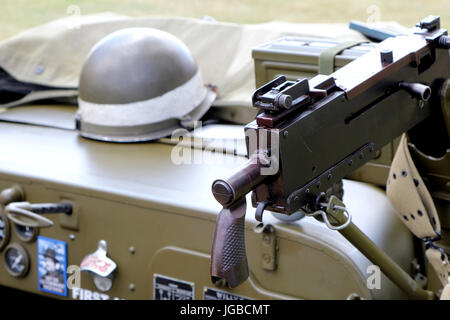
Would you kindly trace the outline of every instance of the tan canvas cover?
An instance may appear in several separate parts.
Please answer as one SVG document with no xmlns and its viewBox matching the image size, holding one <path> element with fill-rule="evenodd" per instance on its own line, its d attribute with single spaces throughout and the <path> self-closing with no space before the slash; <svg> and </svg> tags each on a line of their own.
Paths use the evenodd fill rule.
<svg viewBox="0 0 450 320">
<path fill-rule="evenodd" d="M 166 31 L 178 37 L 190 48 L 198 63 L 205 82 L 217 85 L 220 95 L 215 105 L 241 105 L 250 106 L 251 93 L 255 88 L 253 65 L 251 54 L 252 48 L 263 43 L 285 36 L 295 36 L 349 40 L 365 39 L 361 34 L 348 29 L 346 24 L 300 24 L 276 22 L 250 25 L 246 25 L 185 18 L 163 17 L 132 18 L 109 13 L 82 16 L 75 20 L 71 18 L 60 19 L 24 32 L 0 44 L 0 66 L 17 79 L 21 81 L 63 88 L 76 88 L 82 64 L 92 46 L 103 37 L 119 29 L 130 27 L 151 27 Z"/>
</svg>

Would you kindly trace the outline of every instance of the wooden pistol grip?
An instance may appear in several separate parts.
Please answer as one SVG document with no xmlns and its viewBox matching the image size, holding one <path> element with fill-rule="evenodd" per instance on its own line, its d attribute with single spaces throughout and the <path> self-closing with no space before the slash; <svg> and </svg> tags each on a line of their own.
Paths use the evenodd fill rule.
<svg viewBox="0 0 450 320">
<path fill-rule="evenodd" d="M 228 208 L 223 208 L 219 214 L 217 219 L 211 253 L 210 273 L 213 283 L 221 279 L 225 280 L 229 288 L 234 288 L 246 280 L 249 274 L 248 267 L 245 244 L 245 224 L 246 202 L 245 197 Z"/>
</svg>

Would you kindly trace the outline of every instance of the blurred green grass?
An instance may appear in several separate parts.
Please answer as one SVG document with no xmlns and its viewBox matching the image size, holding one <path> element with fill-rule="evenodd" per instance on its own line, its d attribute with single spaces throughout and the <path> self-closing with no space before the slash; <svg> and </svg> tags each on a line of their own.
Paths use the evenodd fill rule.
<svg viewBox="0 0 450 320">
<path fill-rule="evenodd" d="M 68 16 L 67 10 L 70 5 L 80 6 L 81 14 L 88 14 L 107 11 L 133 16 L 160 15 L 182 16 L 200 18 L 205 15 L 213 17 L 218 20 L 241 23 L 257 23 L 275 20 L 294 22 L 319 23 L 348 23 L 351 19 L 365 21 L 378 17 L 384 21 L 396 21 L 408 27 L 412 26 L 422 18 L 429 14 L 440 15 L 443 27 L 450 28 L 450 0 L 341 0 L 337 1 L 325 0 L 304 1 L 294 0 L 141 0 L 81 0 L 77 1 L 59 0 L 3 0 L 0 8 L 0 39 L 4 39 L 28 28 L 56 19 Z"/>
</svg>

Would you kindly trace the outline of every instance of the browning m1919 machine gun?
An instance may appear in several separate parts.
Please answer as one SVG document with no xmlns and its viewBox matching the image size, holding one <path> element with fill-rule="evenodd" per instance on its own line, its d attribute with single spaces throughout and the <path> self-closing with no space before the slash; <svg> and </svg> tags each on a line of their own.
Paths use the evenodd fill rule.
<svg viewBox="0 0 450 320">
<path fill-rule="evenodd" d="M 362 56 L 329 76 L 319 75 L 309 80 L 288 81 L 282 75 L 256 90 L 253 96 L 253 105 L 260 110 L 255 120 L 245 127 L 249 160 L 242 168 L 228 178 L 214 181 L 212 191 L 216 199 L 223 207 L 216 224 L 211 257 L 211 274 L 213 281 L 225 279 L 229 287 L 235 287 L 247 279 L 248 273 L 244 234 L 244 219 L 246 208 L 246 195 L 252 190 L 252 203 L 256 210 L 256 219 L 261 221 L 264 210 L 290 215 L 301 210 L 307 213 L 326 211 L 326 192 L 348 174 L 375 157 L 375 151 L 408 130 L 431 155 L 441 156 L 449 146 L 449 122 L 441 114 L 446 112 L 442 97 L 444 84 L 450 77 L 450 38 L 445 30 L 440 28 L 439 17 L 429 16 L 419 23 L 414 33 L 386 39 L 374 50 Z M 348 226 L 340 231 L 349 240 L 399 286 L 416 297 L 426 298 L 429 293 L 411 288 L 411 284 L 381 251 L 370 245 L 370 240 L 361 235 L 356 227 L 350 223 L 350 217 L 345 215 L 341 222 Z M 332 227 L 327 217 L 323 215 L 323 219 Z"/>
</svg>

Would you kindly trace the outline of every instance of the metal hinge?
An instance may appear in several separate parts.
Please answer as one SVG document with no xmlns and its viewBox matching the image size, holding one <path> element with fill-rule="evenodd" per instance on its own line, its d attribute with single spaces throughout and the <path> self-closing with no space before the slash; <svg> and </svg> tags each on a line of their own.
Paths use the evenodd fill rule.
<svg viewBox="0 0 450 320">
<path fill-rule="evenodd" d="M 261 249 L 262 266 L 264 270 L 272 271 L 276 270 L 277 266 L 277 253 L 278 249 L 277 239 L 274 227 L 269 224 L 265 225 L 261 223 L 255 227 L 254 232 L 261 235 Z"/>
</svg>

